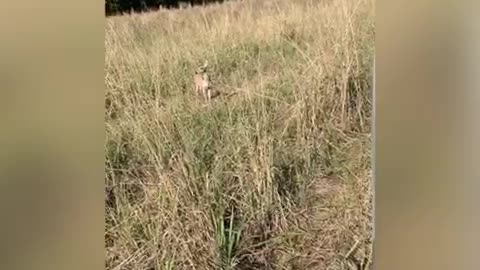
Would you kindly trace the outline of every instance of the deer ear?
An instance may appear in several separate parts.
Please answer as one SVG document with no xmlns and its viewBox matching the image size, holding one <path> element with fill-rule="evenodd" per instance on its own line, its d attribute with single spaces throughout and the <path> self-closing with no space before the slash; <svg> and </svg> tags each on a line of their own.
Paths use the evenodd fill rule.
<svg viewBox="0 0 480 270">
<path fill-rule="evenodd" d="M 206 68 L 208 67 L 208 60 L 205 60 L 203 67 Z"/>
</svg>

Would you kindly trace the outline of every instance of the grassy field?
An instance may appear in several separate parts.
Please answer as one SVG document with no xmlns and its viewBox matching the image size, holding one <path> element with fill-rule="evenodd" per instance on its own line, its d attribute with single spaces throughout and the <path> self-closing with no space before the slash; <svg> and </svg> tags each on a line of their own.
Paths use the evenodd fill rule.
<svg viewBox="0 0 480 270">
<path fill-rule="evenodd" d="M 372 170 L 371 161 L 372 81 L 374 46 L 374 0 L 245 0 L 179 10 L 162 10 L 150 13 L 106 18 L 106 94 L 106 269 L 226 269 L 370 269 L 372 234 Z M 193 73 L 204 60 L 209 60 L 213 89 L 221 94 L 208 105 L 193 94 Z"/>
</svg>

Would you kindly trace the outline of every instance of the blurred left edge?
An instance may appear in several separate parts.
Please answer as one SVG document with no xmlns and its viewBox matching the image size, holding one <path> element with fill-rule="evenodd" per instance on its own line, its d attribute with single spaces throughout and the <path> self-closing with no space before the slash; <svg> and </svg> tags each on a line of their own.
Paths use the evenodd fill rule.
<svg viewBox="0 0 480 270">
<path fill-rule="evenodd" d="M 0 159 L 0 210 L 3 214 L 0 229 L 0 269 L 104 269 L 104 200 L 103 193 L 105 128 L 104 121 L 104 2 L 90 0 L 73 2 L 47 1 L 10 2 L 2 7 L 3 14 L 0 18 L 1 47 L 0 55 L 0 121 L 2 125 L 0 135 L 1 144 Z"/>
</svg>

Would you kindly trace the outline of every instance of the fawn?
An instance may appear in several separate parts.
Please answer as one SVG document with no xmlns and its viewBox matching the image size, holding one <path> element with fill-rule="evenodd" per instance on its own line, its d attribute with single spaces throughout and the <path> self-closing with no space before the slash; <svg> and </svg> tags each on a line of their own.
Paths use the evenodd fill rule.
<svg viewBox="0 0 480 270">
<path fill-rule="evenodd" d="M 205 61 L 204 65 L 198 68 L 195 73 L 194 76 L 194 86 L 196 94 L 201 95 L 202 95 L 205 100 L 210 101 L 211 99 L 211 89 L 208 76 L 206 70 L 208 66 L 208 61 Z"/>
</svg>

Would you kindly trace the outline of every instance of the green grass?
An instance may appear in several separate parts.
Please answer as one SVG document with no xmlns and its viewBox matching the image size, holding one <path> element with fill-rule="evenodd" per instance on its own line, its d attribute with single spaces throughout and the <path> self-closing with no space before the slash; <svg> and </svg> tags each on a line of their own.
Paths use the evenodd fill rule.
<svg viewBox="0 0 480 270">
<path fill-rule="evenodd" d="M 371 249 L 371 136 L 371 82 L 374 36 L 374 1 L 248 0 L 181 10 L 162 10 L 151 13 L 107 18 L 106 31 L 106 187 L 107 191 L 106 222 L 107 269 L 348 269 L 349 258 L 343 258 L 357 240 L 361 243 L 352 256 L 358 259 L 369 258 Z M 220 95 L 207 106 L 193 94 L 193 72 L 205 59 L 209 61 L 214 90 L 231 96 Z"/>
</svg>

